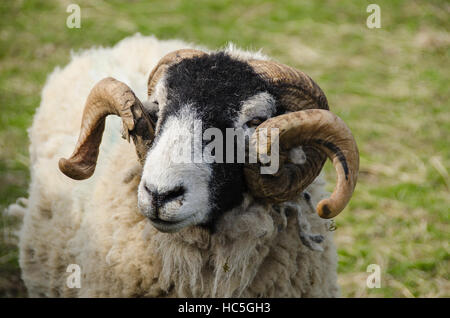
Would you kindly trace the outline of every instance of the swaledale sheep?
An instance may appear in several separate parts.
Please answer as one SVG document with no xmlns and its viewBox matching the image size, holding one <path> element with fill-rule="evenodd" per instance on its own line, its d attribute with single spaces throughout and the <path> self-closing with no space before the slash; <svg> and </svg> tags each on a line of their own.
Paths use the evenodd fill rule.
<svg viewBox="0 0 450 318">
<path fill-rule="evenodd" d="M 358 150 L 350 131 L 340 119 L 329 111 L 327 101 L 321 89 L 304 73 L 270 60 L 261 54 L 243 51 L 231 46 L 221 51 L 208 52 L 179 41 L 160 41 L 154 38 L 137 35 L 122 41 L 112 48 L 94 48 L 75 55 L 67 66 L 52 73 L 43 89 L 41 102 L 30 131 L 31 181 L 28 204 L 24 209 L 23 225 L 20 231 L 20 263 L 23 278 L 30 296 L 40 297 L 333 297 L 339 294 L 337 282 L 337 256 L 327 219 L 336 216 L 348 203 L 355 186 L 359 162 Z M 256 129 L 257 133 L 269 128 L 279 128 L 280 166 L 275 175 L 260 174 L 261 163 L 175 163 L 174 156 L 182 144 L 192 142 L 194 120 L 200 120 L 204 129 L 215 127 L 225 133 L 226 128 Z M 336 188 L 330 198 L 319 175 L 327 156 L 333 161 L 337 174 Z M 81 288 L 69 288 L 67 267 L 77 263 L 81 270 Z M 258 154 L 269 154 L 271 148 L 258 145 L 255 132 L 246 148 L 256 147 Z"/>
</svg>

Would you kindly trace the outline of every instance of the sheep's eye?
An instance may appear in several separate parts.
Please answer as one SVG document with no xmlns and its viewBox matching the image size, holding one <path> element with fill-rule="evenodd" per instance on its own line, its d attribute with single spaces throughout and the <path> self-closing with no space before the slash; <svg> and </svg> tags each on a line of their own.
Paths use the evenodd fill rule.
<svg viewBox="0 0 450 318">
<path fill-rule="evenodd" d="M 261 124 L 264 120 L 263 118 L 254 118 L 249 121 L 245 124 L 249 127 L 255 128 Z"/>
</svg>

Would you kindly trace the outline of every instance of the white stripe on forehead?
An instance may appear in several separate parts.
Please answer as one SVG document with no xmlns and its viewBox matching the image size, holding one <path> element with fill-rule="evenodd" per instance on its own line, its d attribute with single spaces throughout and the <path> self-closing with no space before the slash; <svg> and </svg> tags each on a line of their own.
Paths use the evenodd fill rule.
<svg viewBox="0 0 450 318">
<path fill-rule="evenodd" d="M 248 121 L 254 118 L 261 118 L 266 119 L 271 117 L 275 114 L 276 110 L 275 99 L 272 95 L 267 92 L 262 92 L 252 96 L 246 100 L 242 102 L 241 110 L 239 112 L 238 117 L 235 122 L 235 127 L 241 127 Z"/>
</svg>

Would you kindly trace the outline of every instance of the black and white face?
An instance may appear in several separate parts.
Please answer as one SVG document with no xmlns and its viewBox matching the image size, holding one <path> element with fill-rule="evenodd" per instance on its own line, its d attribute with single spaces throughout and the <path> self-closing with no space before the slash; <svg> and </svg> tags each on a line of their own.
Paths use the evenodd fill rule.
<svg viewBox="0 0 450 318">
<path fill-rule="evenodd" d="M 269 118 L 277 115 L 276 103 L 268 84 L 254 72 L 252 68 L 244 62 L 234 59 L 223 52 L 190 59 L 186 59 L 170 67 L 163 78 L 159 81 L 149 101 L 158 107 L 156 137 L 146 159 L 138 192 L 138 204 L 140 210 L 159 231 L 173 232 L 190 225 L 203 225 L 212 227 L 216 219 L 223 213 L 242 203 L 246 188 L 243 173 L 243 163 L 238 163 L 236 156 L 239 151 L 234 151 L 234 161 L 226 160 L 221 161 L 208 160 L 207 155 L 198 160 L 192 158 L 198 154 L 205 154 L 205 147 L 214 139 L 208 132 L 220 131 L 223 138 L 223 147 L 214 151 L 222 150 L 226 156 L 225 145 L 229 144 L 226 128 L 243 129 L 244 133 L 250 131 L 252 127 Z M 180 162 L 180 149 L 189 149 L 189 162 Z"/>
</svg>

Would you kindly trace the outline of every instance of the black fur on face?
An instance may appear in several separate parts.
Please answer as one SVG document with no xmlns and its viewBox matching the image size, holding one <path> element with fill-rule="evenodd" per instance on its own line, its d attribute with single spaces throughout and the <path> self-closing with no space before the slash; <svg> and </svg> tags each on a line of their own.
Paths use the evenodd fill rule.
<svg viewBox="0 0 450 318">
<path fill-rule="evenodd" d="M 226 128 L 233 128 L 243 102 L 255 94 L 266 91 L 270 91 L 268 84 L 246 63 L 232 58 L 223 52 L 183 60 L 169 68 L 166 75 L 167 102 L 160 114 L 160 121 L 161 127 L 170 115 L 176 113 L 183 105 L 190 104 L 196 111 L 202 122 L 202 132 L 208 128 L 214 127 L 220 129 L 226 138 Z M 233 163 L 212 163 L 212 177 L 209 185 L 211 205 L 213 206 L 207 226 L 213 230 L 215 222 L 220 215 L 238 205 L 242 202 L 244 190 L 246 191 L 243 173 L 243 164 Z M 203 141 L 203 147 L 209 142 Z M 224 147 L 228 142 L 224 140 Z"/>
</svg>

